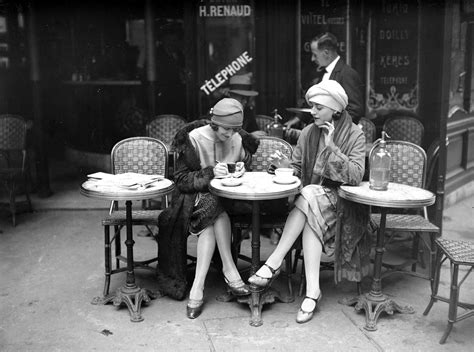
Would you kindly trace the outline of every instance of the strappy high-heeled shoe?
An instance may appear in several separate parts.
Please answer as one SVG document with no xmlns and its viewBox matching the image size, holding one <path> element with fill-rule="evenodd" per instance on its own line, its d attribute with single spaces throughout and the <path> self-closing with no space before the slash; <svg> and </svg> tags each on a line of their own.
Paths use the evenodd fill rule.
<svg viewBox="0 0 474 352">
<path fill-rule="evenodd" d="M 198 317 L 202 312 L 202 309 L 204 301 L 201 299 L 202 300 L 197 300 L 189 298 L 186 309 L 187 317 L 190 319 L 194 319 Z"/>
<path fill-rule="evenodd" d="M 227 286 L 227 291 L 236 296 L 242 296 L 249 295 L 250 293 L 249 287 L 240 279 L 232 281 L 229 281 L 225 276 L 224 274 L 224 279 Z"/>
<path fill-rule="evenodd" d="M 320 292 L 318 299 L 317 297 L 316 299 L 308 296 L 305 296 L 305 297 L 302 303 L 303 303 L 305 299 L 309 299 L 314 301 L 315 305 L 312 311 L 306 311 L 301 308 L 298 310 L 296 318 L 296 322 L 301 324 L 310 321 L 312 318 L 316 309 L 317 309 L 318 304 L 322 297 L 322 293 Z"/>
<path fill-rule="evenodd" d="M 270 278 L 266 278 L 261 276 L 257 274 L 252 275 L 248 280 L 251 284 L 261 287 L 265 288 L 270 286 L 275 279 L 277 278 L 281 271 L 281 267 L 277 268 L 279 269 L 274 269 L 265 263 L 266 264 L 262 264 L 267 267 L 270 271 L 272 275 Z"/>
</svg>

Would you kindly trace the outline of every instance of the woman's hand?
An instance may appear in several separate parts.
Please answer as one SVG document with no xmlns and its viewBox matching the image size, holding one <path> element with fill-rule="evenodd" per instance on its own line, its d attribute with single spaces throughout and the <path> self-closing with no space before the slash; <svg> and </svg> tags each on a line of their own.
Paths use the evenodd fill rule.
<svg viewBox="0 0 474 352">
<path fill-rule="evenodd" d="M 225 176 L 228 174 L 228 170 L 227 163 L 224 163 L 221 162 L 217 163 L 213 170 L 215 178 L 216 176 L 219 177 Z"/>
<path fill-rule="evenodd" d="M 286 155 L 285 155 L 278 150 L 272 154 L 270 155 L 268 160 L 270 165 L 274 165 L 274 168 L 285 167 L 290 167 L 291 162 Z"/>
<path fill-rule="evenodd" d="M 236 165 L 236 173 L 240 173 L 245 171 L 244 163 L 242 162 L 237 162 Z"/>
<path fill-rule="evenodd" d="M 322 125 L 319 127 L 327 132 L 324 135 L 325 140 L 325 144 L 328 145 L 333 143 L 333 139 L 334 131 L 335 130 L 334 125 L 332 122 L 327 122 L 327 121 Z"/>
</svg>

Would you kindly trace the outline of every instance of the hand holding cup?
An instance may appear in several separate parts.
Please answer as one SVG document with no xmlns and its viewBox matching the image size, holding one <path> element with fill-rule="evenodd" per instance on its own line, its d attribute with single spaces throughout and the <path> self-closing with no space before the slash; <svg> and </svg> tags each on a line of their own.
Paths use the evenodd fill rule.
<svg viewBox="0 0 474 352">
<path fill-rule="evenodd" d="M 283 154 L 278 150 L 269 156 L 268 162 L 269 160 L 268 172 L 273 174 L 276 168 L 287 168 L 291 167 L 291 161 Z"/>
<path fill-rule="evenodd" d="M 216 177 L 222 177 L 227 175 L 228 173 L 228 168 L 227 163 L 218 162 L 214 168 L 213 170 Z"/>
</svg>

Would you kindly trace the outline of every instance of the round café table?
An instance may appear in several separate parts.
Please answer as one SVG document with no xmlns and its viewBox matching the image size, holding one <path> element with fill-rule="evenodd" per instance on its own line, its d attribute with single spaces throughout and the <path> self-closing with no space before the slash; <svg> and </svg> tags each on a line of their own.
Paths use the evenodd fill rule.
<svg viewBox="0 0 474 352">
<path fill-rule="evenodd" d="M 150 199 L 170 194 L 174 189 L 174 183 L 166 178 L 160 180 L 145 188 L 132 190 L 115 185 L 111 183 L 109 184 L 96 180 L 89 180 L 81 184 L 80 193 L 85 196 L 102 200 L 121 201 L 125 201 L 126 207 L 126 234 L 127 260 L 127 265 L 126 284 L 107 296 L 93 299 L 93 304 L 106 304 L 112 301 L 115 306 L 119 306 L 123 303 L 127 304 L 132 322 L 138 322 L 143 320 L 141 313 L 141 302 L 147 303 L 152 299 L 158 296 L 149 290 L 143 289 L 137 286 L 135 282 L 133 250 L 134 245 L 132 224 L 132 201 Z"/>
<path fill-rule="evenodd" d="M 388 208 L 418 208 L 434 204 L 435 200 L 435 195 L 430 191 L 416 187 L 395 183 L 389 183 L 387 191 L 379 191 L 370 189 L 369 182 L 363 182 L 358 186 L 352 186 L 344 185 L 339 187 L 338 195 L 347 200 L 367 205 L 380 207 L 381 218 L 378 232 L 375 252 L 374 269 L 374 273 L 370 292 L 350 299 L 343 300 L 342 303 L 348 305 L 355 305 L 356 312 L 365 309 L 366 317 L 366 324 L 365 329 L 371 331 L 375 331 L 377 320 L 381 312 L 385 312 L 392 315 L 394 311 L 401 313 L 414 313 L 412 306 L 402 306 L 382 293 L 381 275 L 385 232 L 386 216 Z"/>
<path fill-rule="evenodd" d="M 250 275 L 254 274 L 258 269 L 260 265 L 260 201 L 284 198 L 300 193 L 301 182 L 298 178 L 294 177 L 294 182 L 289 184 L 280 184 L 273 182 L 275 176 L 266 172 L 246 172 L 243 176 L 237 179 L 241 184 L 237 186 L 225 186 L 226 179 L 216 179 L 211 180 L 209 190 L 214 194 L 221 197 L 238 200 L 246 200 L 252 202 L 252 229 L 251 250 L 252 254 Z M 251 309 L 251 315 L 250 326 L 259 326 L 263 324 L 261 316 L 262 304 L 275 302 L 266 291 L 254 285 L 250 285 L 251 295 L 247 298 L 240 298 L 239 302 L 244 303 L 248 303 Z"/>
</svg>

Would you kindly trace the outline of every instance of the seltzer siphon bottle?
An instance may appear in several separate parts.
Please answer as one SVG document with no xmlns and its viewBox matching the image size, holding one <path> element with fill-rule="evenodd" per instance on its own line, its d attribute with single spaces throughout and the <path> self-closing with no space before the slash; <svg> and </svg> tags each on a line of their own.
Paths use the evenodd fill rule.
<svg viewBox="0 0 474 352">
<path fill-rule="evenodd" d="M 382 131 L 382 138 L 378 140 L 378 144 L 373 151 L 370 157 L 370 168 L 369 185 L 370 189 L 376 190 L 383 191 L 387 190 L 390 178 L 391 157 L 390 153 L 386 150 L 386 142 L 385 138 L 390 138 L 385 131 Z"/>
<path fill-rule="evenodd" d="M 276 109 L 273 111 L 274 115 L 274 119 L 273 123 L 271 123 L 268 129 L 269 131 L 269 135 L 283 139 L 285 127 L 280 122 L 282 119 L 281 115 L 278 114 L 278 110 Z"/>
</svg>

